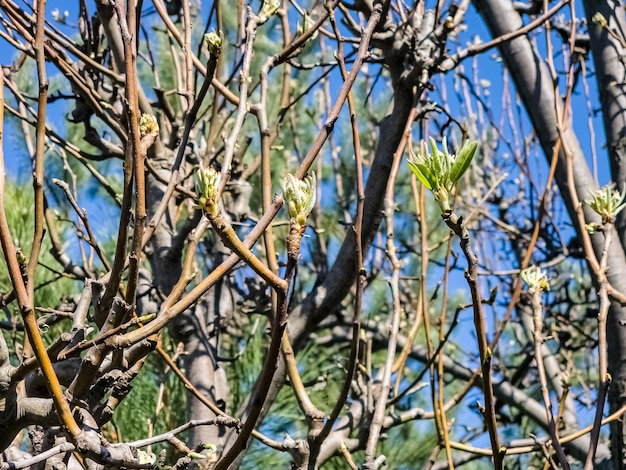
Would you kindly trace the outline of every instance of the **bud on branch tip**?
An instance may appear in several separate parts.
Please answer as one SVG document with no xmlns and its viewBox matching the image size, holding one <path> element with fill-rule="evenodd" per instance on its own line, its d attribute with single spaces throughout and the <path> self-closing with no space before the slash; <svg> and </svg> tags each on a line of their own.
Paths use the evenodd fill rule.
<svg viewBox="0 0 626 470">
<path fill-rule="evenodd" d="M 528 285 L 529 291 L 534 292 L 538 290 L 541 291 L 549 291 L 550 289 L 549 279 L 544 271 L 543 271 L 537 266 L 531 266 L 521 272 L 521 276 L 523 281 Z"/>
<path fill-rule="evenodd" d="M 466 141 L 456 154 L 449 154 L 445 136 L 442 141 L 443 152 L 439 150 L 434 139 L 430 138 L 431 153 L 427 151 L 426 143 L 421 141 L 418 154 L 409 149 L 410 155 L 408 163 L 411 170 L 422 184 L 432 192 L 443 214 L 450 213 L 451 209 L 449 201 L 452 192 L 457 182 L 469 167 L 478 146 L 478 141 Z"/>
<path fill-rule="evenodd" d="M 259 24 L 262 24 L 268 21 L 270 17 L 277 13 L 279 8 L 280 8 L 281 4 L 280 0 L 264 0 L 263 5 L 260 12 L 258 16 Z"/>
<path fill-rule="evenodd" d="M 152 135 L 157 136 L 159 132 L 159 128 L 158 123 L 156 117 L 150 114 L 143 113 L 140 118 L 139 123 L 139 127 L 140 137 L 142 138 L 148 135 Z"/>
<path fill-rule="evenodd" d="M 204 39 L 207 45 L 210 54 L 216 57 L 219 57 L 221 53 L 223 42 L 223 32 L 220 31 L 218 34 L 213 28 L 210 32 L 204 35 Z"/>
<path fill-rule="evenodd" d="M 316 176 L 313 171 L 310 175 L 303 180 L 299 180 L 293 174 L 287 174 L 283 180 L 282 184 L 284 200 L 285 205 L 289 213 L 289 217 L 296 220 L 297 224 L 304 227 L 306 220 L 315 205 L 316 197 Z"/>
<path fill-rule="evenodd" d="M 215 216 L 217 213 L 217 202 L 219 198 L 219 191 L 221 179 L 221 174 L 212 167 L 204 168 L 201 163 L 195 178 L 196 193 L 198 194 L 198 205 L 208 216 Z"/>
<path fill-rule="evenodd" d="M 610 184 L 591 193 L 591 198 L 585 201 L 602 219 L 602 223 L 608 223 L 613 224 L 616 216 L 626 205 L 623 201 L 626 195 L 626 187 L 621 194 L 618 190 L 614 190 L 614 185 Z"/>
</svg>

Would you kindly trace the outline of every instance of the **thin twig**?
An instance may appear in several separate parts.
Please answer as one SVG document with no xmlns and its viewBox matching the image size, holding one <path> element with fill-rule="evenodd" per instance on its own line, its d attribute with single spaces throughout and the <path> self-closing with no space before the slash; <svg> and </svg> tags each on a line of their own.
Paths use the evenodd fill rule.
<svg viewBox="0 0 626 470">
<path fill-rule="evenodd" d="M 455 449 L 480 455 L 487 456 L 493 456 L 492 448 L 480 448 L 462 443 L 452 441 L 451 446 Z M 540 443 L 538 442 L 533 445 L 507 447 L 507 455 L 517 455 L 529 453 L 537 451 L 540 447 Z M 590 425 L 584 428 L 565 436 L 560 437 L 561 444 L 566 444 L 572 442 L 590 432 L 594 425 Z M 602 426 L 621 419 L 626 411 L 626 405 L 625 405 L 600 422 Z"/>
<path fill-rule="evenodd" d="M 483 412 L 486 425 L 489 433 L 493 456 L 494 468 L 498 470 L 503 469 L 503 459 L 506 452 L 506 447 L 501 447 L 499 441 L 495 410 L 491 372 L 491 364 L 492 352 L 487 343 L 486 327 L 482 307 L 482 303 L 477 280 L 477 266 L 478 260 L 471 247 L 469 233 L 461 218 L 453 212 L 443 214 L 443 219 L 448 226 L 460 239 L 460 245 L 468 264 L 465 276 L 471 293 L 474 315 L 474 324 L 478 342 L 482 376 L 483 391 L 485 402 Z"/>
<path fill-rule="evenodd" d="M 598 345 L 599 367 L 599 377 L 598 392 L 595 415 L 593 425 L 590 436 L 590 445 L 585 464 L 585 470 L 592 470 L 594 466 L 594 461 L 599 440 L 600 428 L 604 408 L 604 404 L 611 381 L 608 371 L 607 342 L 607 320 L 610 304 L 610 300 L 608 294 L 608 283 L 606 274 L 608 269 L 608 255 L 614 232 L 613 224 L 608 222 L 603 224 L 604 246 L 600 262 L 600 268 L 597 274 L 600 287 L 598 294 L 600 305 L 598 313 Z"/>
<path fill-rule="evenodd" d="M 564 450 L 560 444 L 550 398 L 542 350 L 544 341 L 543 332 L 543 308 L 541 295 L 542 291 L 539 287 L 534 287 L 531 292 L 532 302 L 534 333 L 534 338 L 535 358 L 542 396 L 546 413 L 549 434 L 552 442 L 552 446 L 556 453 L 557 458 L 563 469 L 569 469 L 569 465 Z"/>
<path fill-rule="evenodd" d="M 142 145 L 139 127 L 140 114 L 139 107 L 137 65 L 136 57 L 137 45 L 137 21 L 135 3 L 126 1 L 126 11 L 124 15 L 123 1 L 116 0 L 116 9 L 124 46 L 126 111 L 128 123 L 128 138 L 126 150 L 125 163 L 132 162 L 132 179 L 134 183 L 134 222 L 133 233 L 129 257 L 129 269 L 126 293 L 126 302 L 130 305 L 134 305 L 137 287 L 142 246 L 142 239 L 147 219 L 145 177 L 145 159 L 148 145 Z M 153 142 L 157 135 L 152 135 Z M 118 269 L 122 270 L 122 266 L 118 265 Z"/>
</svg>

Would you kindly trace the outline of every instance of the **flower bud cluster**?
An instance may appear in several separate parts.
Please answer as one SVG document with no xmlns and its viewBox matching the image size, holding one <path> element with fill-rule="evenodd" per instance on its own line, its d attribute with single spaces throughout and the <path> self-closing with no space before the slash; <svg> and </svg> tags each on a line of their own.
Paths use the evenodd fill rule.
<svg viewBox="0 0 626 470">
<path fill-rule="evenodd" d="M 478 146 L 478 142 L 465 142 L 459 151 L 455 154 L 449 154 L 445 136 L 442 142 L 443 151 L 439 150 L 434 139 L 430 138 L 431 153 L 427 151 L 426 143 L 422 141 L 417 155 L 410 148 L 410 158 L 408 162 L 410 168 L 422 184 L 433 193 L 435 199 L 444 215 L 451 213 L 450 198 L 456 183 L 469 167 Z"/>
<path fill-rule="evenodd" d="M 140 118 L 139 123 L 139 127 L 140 137 L 142 138 L 148 135 L 152 135 L 157 136 L 159 132 L 159 126 L 156 117 L 150 114 L 143 113 Z"/>
<path fill-rule="evenodd" d="M 284 202 L 289 214 L 290 219 L 294 219 L 298 226 L 302 228 L 306 225 L 306 220 L 315 205 L 316 197 L 316 176 L 313 171 L 310 175 L 303 180 L 299 180 L 293 174 L 287 174 L 282 183 Z"/>
<path fill-rule="evenodd" d="M 543 291 L 549 291 L 550 289 L 549 279 L 544 271 L 543 271 L 537 266 L 532 266 L 522 271 L 521 275 L 522 279 L 528 286 L 530 292 Z"/>
<path fill-rule="evenodd" d="M 213 28 L 210 32 L 204 35 L 204 40 L 206 43 L 210 54 L 216 57 L 219 57 L 221 53 L 223 42 L 224 37 L 223 32 L 219 31 L 219 35 Z"/>
<path fill-rule="evenodd" d="M 613 188 L 611 184 L 597 190 L 591 194 L 591 199 L 586 200 L 586 202 L 602 219 L 602 223 L 608 223 L 613 224 L 616 216 L 626 205 L 623 201 L 624 201 L 626 194 L 626 189 L 621 193 Z"/>
<path fill-rule="evenodd" d="M 219 198 L 219 194 L 221 179 L 221 174 L 212 167 L 204 168 L 202 164 L 200 164 L 200 168 L 196 174 L 195 182 L 196 192 L 198 196 L 198 205 L 209 218 L 216 216 L 218 212 L 217 203 Z"/>
</svg>

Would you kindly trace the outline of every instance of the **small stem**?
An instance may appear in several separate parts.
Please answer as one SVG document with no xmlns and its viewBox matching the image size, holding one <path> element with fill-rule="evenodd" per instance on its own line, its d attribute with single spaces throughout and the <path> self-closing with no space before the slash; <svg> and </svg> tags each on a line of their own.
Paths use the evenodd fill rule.
<svg viewBox="0 0 626 470">
<path fill-rule="evenodd" d="M 125 162 L 132 162 L 132 182 L 134 182 L 134 223 L 131 249 L 129 257 L 129 269 L 126 293 L 126 302 L 130 305 L 134 305 L 138 279 L 139 269 L 142 247 L 142 238 L 147 219 L 145 185 L 145 159 L 148 147 L 142 145 L 139 127 L 140 114 L 139 110 L 138 83 L 136 57 L 137 46 L 135 33 L 137 22 L 135 6 L 133 2 L 127 2 L 125 15 L 122 2 L 118 0 L 115 4 L 124 47 L 125 75 L 126 81 L 125 85 L 126 109 L 128 124 L 128 137 Z M 124 255 L 124 249 L 120 255 Z"/>
<path fill-rule="evenodd" d="M 439 433 L 443 440 L 443 445 L 446 452 L 446 456 L 449 470 L 454 470 L 454 463 L 450 443 L 450 439 L 449 430 L 444 399 L 444 373 L 443 354 L 438 354 L 437 359 L 437 372 L 438 382 L 437 386 L 438 396 L 438 406 L 434 408 L 440 415 L 438 420 L 440 425 Z M 442 304 L 439 325 L 439 345 L 438 350 L 446 341 L 446 335 L 443 328 L 446 324 L 446 314 L 448 305 L 449 289 L 450 257 L 452 249 L 452 237 L 449 238 L 447 246 L 443 285 L 444 289 L 442 297 Z"/>
<path fill-rule="evenodd" d="M 133 179 L 135 168 L 135 154 L 138 150 L 139 145 L 138 122 L 138 105 L 136 71 L 132 66 L 132 58 L 135 53 L 133 46 L 134 42 L 128 28 L 132 27 L 134 32 L 134 13 L 129 14 L 133 24 L 129 25 L 125 17 L 123 1 L 115 0 L 115 8 L 120 29 L 124 38 L 123 44 L 124 56 L 123 66 L 126 77 L 125 95 L 127 103 L 127 117 L 131 133 L 125 141 L 126 145 L 123 169 L 123 191 L 118 233 L 112 269 L 106 279 L 107 286 L 96 312 L 95 321 L 99 327 L 103 326 L 112 304 L 113 300 L 119 289 L 125 265 L 128 228 L 131 221 L 131 214 L 133 194 Z"/>
<path fill-rule="evenodd" d="M 551 404 L 546 374 L 543 359 L 542 347 L 544 340 L 542 330 L 543 309 L 541 295 L 541 289 L 537 287 L 532 290 L 533 323 L 534 325 L 534 339 L 535 357 L 542 396 L 544 403 L 548 425 L 548 430 L 557 459 L 564 470 L 570 467 L 563 449 L 560 443 Z"/>
<path fill-rule="evenodd" d="M 364 469 L 373 469 L 377 468 L 375 461 L 377 444 L 382 430 L 389 392 L 391 388 L 391 376 L 396 350 L 402 308 L 400 300 L 399 278 L 401 267 L 401 263 L 397 257 L 394 239 L 393 212 L 393 202 L 385 198 L 385 211 L 387 227 L 387 255 L 392 265 L 392 274 L 389 282 L 391 290 L 393 307 L 389 321 L 389 335 L 386 359 L 380 384 L 366 446 L 365 455 Z"/>
<path fill-rule="evenodd" d="M 35 156 L 33 164 L 34 212 L 34 226 L 33 237 L 27 271 L 27 287 L 30 299 L 34 300 L 35 276 L 44 235 L 44 216 L 45 206 L 43 186 L 44 176 L 44 161 L 46 142 L 46 116 L 49 84 L 46 71 L 44 41 L 46 0 L 37 0 L 36 27 L 34 46 L 37 70 L 38 86 L 38 100 L 36 130 L 36 143 Z"/>
<path fill-rule="evenodd" d="M 500 446 L 495 413 L 495 406 L 490 366 L 492 354 L 487 342 L 486 329 L 480 294 L 477 281 L 477 268 L 478 260 L 471 247 L 469 232 L 463 223 L 463 219 L 452 212 L 447 212 L 442 215 L 444 221 L 448 226 L 460 239 L 460 245 L 468 264 L 465 276 L 471 293 L 474 316 L 474 322 L 478 343 L 481 366 L 483 391 L 485 401 L 484 418 L 489 433 L 495 470 L 503 470 L 503 459 L 507 449 Z"/>
<path fill-rule="evenodd" d="M 89 238 L 87 242 L 94 250 L 105 268 L 105 269 L 110 270 L 110 266 L 106 257 L 102 251 L 91 228 L 86 210 L 80 208 L 80 206 L 71 192 L 68 184 L 64 181 L 54 178 L 53 182 L 62 189 L 68 201 L 85 227 L 85 229 Z"/>
<path fill-rule="evenodd" d="M 612 223 L 603 223 L 603 232 L 605 241 L 598 271 L 598 278 L 600 286 L 599 292 L 600 306 L 598 314 L 598 344 L 599 366 L 599 382 L 596 409 L 593 425 L 590 436 L 590 446 L 585 463 L 585 470 L 589 470 L 593 469 L 594 462 L 598 444 L 601 424 L 605 401 L 610 384 L 610 378 L 608 372 L 607 343 L 607 334 L 606 330 L 608 313 L 610 305 L 610 300 L 608 294 L 608 282 L 606 274 L 608 267 L 608 254 L 610 245 L 613 237 L 614 229 Z"/>
<path fill-rule="evenodd" d="M 250 81 L 250 71 L 254 49 L 254 43 L 256 36 L 259 23 L 259 18 L 252 11 L 248 5 L 247 12 L 246 39 L 239 80 L 239 102 L 236 117 L 229 137 L 225 139 L 225 149 L 221 172 L 222 176 L 222 186 L 219 191 L 221 193 L 228 180 L 237 139 L 240 135 L 245 118 L 249 111 L 248 100 L 248 92 Z"/>
</svg>

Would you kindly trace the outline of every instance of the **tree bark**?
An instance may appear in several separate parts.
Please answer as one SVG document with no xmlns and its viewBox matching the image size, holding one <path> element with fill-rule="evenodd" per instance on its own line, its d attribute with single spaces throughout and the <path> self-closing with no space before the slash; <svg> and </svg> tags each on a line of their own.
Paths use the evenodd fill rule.
<svg viewBox="0 0 626 470">
<path fill-rule="evenodd" d="M 583 2 L 591 41 L 591 48 L 604 123 L 606 142 L 612 175 L 612 180 L 620 192 L 626 190 L 626 91 L 624 87 L 626 79 L 626 66 L 624 59 L 626 52 L 623 41 L 626 33 L 626 20 L 621 2 L 611 1 L 592 1 L 587 0 Z M 625 328 L 622 322 L 617 323 L 612 311 L 608 317 L 609 347 L 610 372 L 613 378 L 609 392 L 610 410 L 614 411 L 626 402 L 626 380 L 625 375 L 626 365 L 624 360 L 626 345 L 623 334 L 617 334 L 616 327 L 621 331 Z M 626 469 L 626 425 L 622 419 L 611 424 L 611 445 L 614 469 Z M 616 226 L 622 248 L 626 250 L 626 212 L 623 211 L 617 215 Z M 604 27 L 593 19 L 599 12 L 608 24 Z M 609 30 L 621 38 L 622 43 L 612 35 Z M 616 357 L 619 361 L 618 365 L 610 360 Z M 616 369 L 620 372 L 619 376 L 614 375 Z M 621 287 L 619 292 L 626 292 Z"/>
<path fill-rule="evenodd" d="M 624 87 L 626 80 L 626 65 L 623 60 L 626 55 L 626 47 L 609 32 L 613 32 L 624 41 L 626 31 L 626 19 L 623 14 L 623 5 L 619 2 L 607 0 L 601 1 L 592 1 L 586 0 L 583 2 L 591 43 L 591 48 L 603 119 L 606 141 L 612 176 L 612 180 L 618 190 L 623 191 L 626 184 L 626 91 Z M 617 217 L 616 224 L 622 246 L 626 248 L 626 212 L 622 211 Z M 599 23 L 594 17 L 599 14 L 607 21 L 606 27 Z"/>
</svg>

